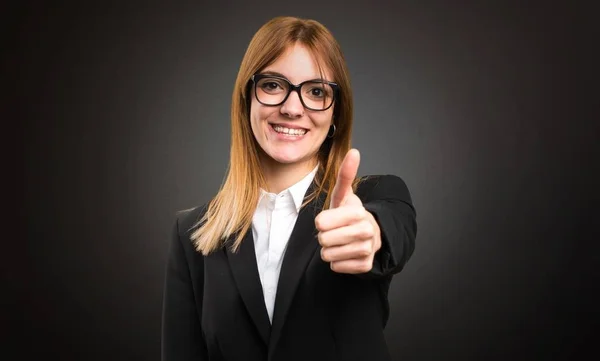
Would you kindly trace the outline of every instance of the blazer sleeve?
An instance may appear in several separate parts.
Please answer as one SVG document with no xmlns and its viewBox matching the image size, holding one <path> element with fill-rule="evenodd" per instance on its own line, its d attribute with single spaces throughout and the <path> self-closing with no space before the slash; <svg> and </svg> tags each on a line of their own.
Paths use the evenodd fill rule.
<svg viewBox="0 0 600 361">
<path fill-rule="evenodd" d="M 380 250 L 376 253 L 372 270 L 359 276 L 366 278 L 378 278 L 390 276 L 401 271 L 414 252 L 417 231 L 416 212 L 408 187 L 401 178 L 393 175 L 383 175 L 365 179 L 365 184 L 357 194 L 363 201 L 363 205 L 374 217 L 380 228 L 382 244 Z"/>
<path fill-rule="evenodd" d="M 186 238 L 187 232 L 180 232 L 180 220 L 178 216 L 174 227 L 168 250 L 163 297 L 161 340 L 161 361 L 201 361 L 208 360 L 206 347 L 202 331 L 200 319 L 202 300 L 202 287 L 197 286 L 195 295 L 189 265 L 183 241 L 189 242 L 188 247 L 191 251 L 191 243 Z M 198 275 L 201 283 L 203 279 L 203 274 Z M 198 267 L 201 271 L 204 267 Z M 200 300 L 196 302 L 198 295 Z"/>
</svg>

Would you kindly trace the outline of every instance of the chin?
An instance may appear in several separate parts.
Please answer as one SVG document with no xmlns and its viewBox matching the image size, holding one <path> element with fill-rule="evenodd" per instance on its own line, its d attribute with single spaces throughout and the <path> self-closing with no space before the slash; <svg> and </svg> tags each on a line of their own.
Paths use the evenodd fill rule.
<svg viewBox="0 0 600 361">
<path fill-rule="evenodd" d="M 309 162 L 310 157 L 306 154 L 296 154 L 276 153 L 268 154 L 268 156 L 277 163 L 289 165 L 299 163 L 297 164 Z"/>
<path fill-rule="evenodd" d="M 285 164 L 291 164 L 300 163 L 304 161 L 304 158 L 300 157 L 288 156 L 276 156 L 271 158 L 278 163 Z"/>
</svg>

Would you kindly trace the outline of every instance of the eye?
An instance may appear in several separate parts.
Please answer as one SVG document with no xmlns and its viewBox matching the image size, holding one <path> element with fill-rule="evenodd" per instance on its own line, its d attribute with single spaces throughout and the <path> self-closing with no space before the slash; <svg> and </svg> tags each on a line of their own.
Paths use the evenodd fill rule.
<svg viewBox="0 0 600 361">
<path fill-rule="evenodd" d="M 320 97 L 324 95 L 324 93 L 323 89 L 318 88 L 314 88 L 312 89 L 311 90 L 311 95 L 316 97 Z"/>
<path fill-rule="evenodd" d="M 266 93 L 271 94 L 278 94 L 287 91 L 287 84 L 282 80 L 274 78 L 264 78 L 259 81 L 258 85 L 261 90 Z"/>
<path fill-rule="evenodd" d="M 320 84 L 316 85 L 317 84 L 312 84 L 306 89 L 305 93 L 309 98 L 314 99 L 320 99 L 324 98 L 329 97 L 330 92 L 327 85 Z"/>
<path fill-rule="evenodd" d="M 276 82 L 270 81 L 271 82 L 266 82 L 262 84 L 262 88 L 263 88 L 266 90 L 274 90 L 280 87 Z"/>
</svg>

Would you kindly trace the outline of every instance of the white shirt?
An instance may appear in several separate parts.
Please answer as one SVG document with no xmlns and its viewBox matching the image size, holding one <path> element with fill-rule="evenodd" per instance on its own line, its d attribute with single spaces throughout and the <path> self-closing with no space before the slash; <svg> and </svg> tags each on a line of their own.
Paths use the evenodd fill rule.
<svg viewBox="0 0 600 361">
<path fill-rule="evenodd" d="M 318 167 L 315 167 L 310 173 L 301 180 L 287 189 L 277 194 L 267 192 L 261 189 L 258 204 L 253 217 L 252 228 L 257 264 L 264 295 L 264 299 L 269 318 L 272 323 L 273 312 L 279 276 L 284 254 L 306 192 L 314 177 Z"/>
</svg>

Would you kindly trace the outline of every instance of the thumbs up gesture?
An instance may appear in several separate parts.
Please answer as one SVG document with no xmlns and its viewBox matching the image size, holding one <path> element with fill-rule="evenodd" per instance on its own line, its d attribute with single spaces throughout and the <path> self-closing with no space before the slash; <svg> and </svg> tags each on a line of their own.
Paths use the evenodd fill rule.
<svg viewBox="0 0 600 361">
<path fill-rule="evenodd" d="M 356 177 L 360 161 L 360 155 L 357 149 L 351 149 L 346 155 L 342 162 L 335 186 L 331 198 L 331 204 L 330 208 L 321 212 L 315 219 L 315 224 L 318 231 L 318 242 L 322 246 L 321 257 L 324 261 L 329 262 L 332 270 L 339 273 L 355 274 L 368 272 L 372 269 L 374 255 L 381 247 L 380 229 L 373 215 L 364 208 L 362 202 L 352 189 L 352 183 Z"/>
</svg>

